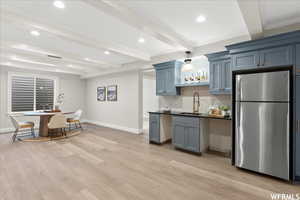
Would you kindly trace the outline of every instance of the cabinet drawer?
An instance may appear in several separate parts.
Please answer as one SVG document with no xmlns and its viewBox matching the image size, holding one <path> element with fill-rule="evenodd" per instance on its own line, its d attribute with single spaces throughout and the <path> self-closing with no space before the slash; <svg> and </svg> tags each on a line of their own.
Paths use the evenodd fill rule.
<svg viewBox="0 0 300 200">
<path fill-rule="evenodd" d="M 263 50 L 260 51 L 260 67 L 272 67 L 281 66 L 292 65 L 293 63 L 293 47 L 291 46 L 283 46 L 285 47 L 280 47 Z"/>
<path fill-rule="evenodd" d="M 196 117 L 192 117 L 178 116 L 173 116 L 172 119 L 172 123 L 175 124 L 176 124 L 189 127 L 199 127 L 200 125 L 200 119 Z"/>
<path fill-rule="evenodd" d="M 258 67 L 259 63 L 259 53 L 258 51 L 255 51 L 251 52 L 243 53 L 232 55 L 232 66 L 233 70 L 251 69 L 256 68 Z"/>
<path fill-rule="evenodd" d="M 152 121 L 159 121 L 160 119 L 160 115 L 159 114 L 155 114 L 154 112 L 154 114 L 150 113 L 149 120 Z"/>
<path fill-rule="evenodd" d="M 296 71 L 297 75 L 300 75 L 300 44 L 297 44 L 296 47 Z"/>
</svg>

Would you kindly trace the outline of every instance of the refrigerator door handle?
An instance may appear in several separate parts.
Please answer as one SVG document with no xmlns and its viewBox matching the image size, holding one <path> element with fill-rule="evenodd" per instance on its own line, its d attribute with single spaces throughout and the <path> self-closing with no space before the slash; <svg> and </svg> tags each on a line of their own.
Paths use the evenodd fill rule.
<svg viewBox="0 0 300 200">
<path fill-rule="evenodd" d="M 236 92 L 237 92 L 236 97 L 236 101 L 241 101 L 241 76 L 238 75 L 237 77 Z"/>
</svg>

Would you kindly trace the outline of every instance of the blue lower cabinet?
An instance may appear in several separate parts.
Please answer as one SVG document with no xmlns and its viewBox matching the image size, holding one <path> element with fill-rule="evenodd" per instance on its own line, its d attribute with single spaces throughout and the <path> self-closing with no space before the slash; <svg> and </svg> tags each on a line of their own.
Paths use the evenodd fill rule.
<svg viewBox="0 0 300 200">
<path fill-rule="evenodd" d="M 300 75 L 300 44 L 297 44 L 296 47 L 296 74 L 299 75 Z"/>
<path fill-rule="evenodd" d="M 200 145 L 200 133 L 201 135 L 200 128 L 200 119 L 195 117 L 187 117 L 173 116 L 172 119 L 172 142 L 173 146 L 180 149 L 187 150 L 192 152 L 199 153 L 201 152 Z"/>
<path fill-rule="evenodd" d="M 183 133 L 185 132 L 185 126 L 181 124 L 175 123 L 172 126 L 172 142 L 174 146 L 180 148 L 184 149 L 185 145 L 184 142 L 185 138 Z"/>
<path fill-rule="evenodd" d="M 150 112 L 149 123 L 149 141 L 151 142 L 160 143 L 160 115 L 158 114 L 151 114 Z"/>
</svg>

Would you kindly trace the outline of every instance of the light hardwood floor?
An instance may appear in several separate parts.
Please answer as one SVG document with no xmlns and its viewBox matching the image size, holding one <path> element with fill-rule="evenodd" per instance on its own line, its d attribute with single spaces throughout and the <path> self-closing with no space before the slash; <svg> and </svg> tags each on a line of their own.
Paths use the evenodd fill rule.
<svg viewBox="0 0 300 200">
<path fill-rule="evenodd" d="M 89 125 L 85 125 L 85 130 L 81 135 L 63 140 L 46 142 L 18 142 L 14 144 L 9 143 L 10 135 L 0 135 L 0 200 L 61 200 L 103 200 L 161 200 L 175 200 L 179 199 L 188 200 L 192 199 L 199 200 L 213 200 L 217 199 L 232 200 L 238 200 L 249 199 L 253 200 L 266 199 L 271 199 L 270 193 L 300 193 L 300 186 L 292 185 L 283 181 L 237 169 L 230 165 L 230 159 L 210 154 L 205 154 L 201 156 L 194 155 L 172 149 L 170 145 L 157 146 L 148 144 L 142 135 L 136 135 L 107 128 Z"/>
</svg>

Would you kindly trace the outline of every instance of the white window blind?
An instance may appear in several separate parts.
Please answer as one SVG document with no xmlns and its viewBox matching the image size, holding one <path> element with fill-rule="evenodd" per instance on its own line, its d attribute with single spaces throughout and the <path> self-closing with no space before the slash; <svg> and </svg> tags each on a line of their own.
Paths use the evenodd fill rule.
<svg viewBox="0 0 300 200">
<path fill-rule="evenodd" d="M 12 86 L 11 91 L 12 97 L 11 101 L 12 105 L 12 112 L 32 111 L 34 110 L 34 79 L 33 77 L 29 77 L 13 76 L 12 79 Z"/>
<path fill-rule="evenodd" d="M 23 76 L 11 76 L 11 112 L 21 112 L 28 111 L 45 110 L 54 109 L 54 102 L 55 80 L 51 79 L 44 78 Z"/>
</svg>

